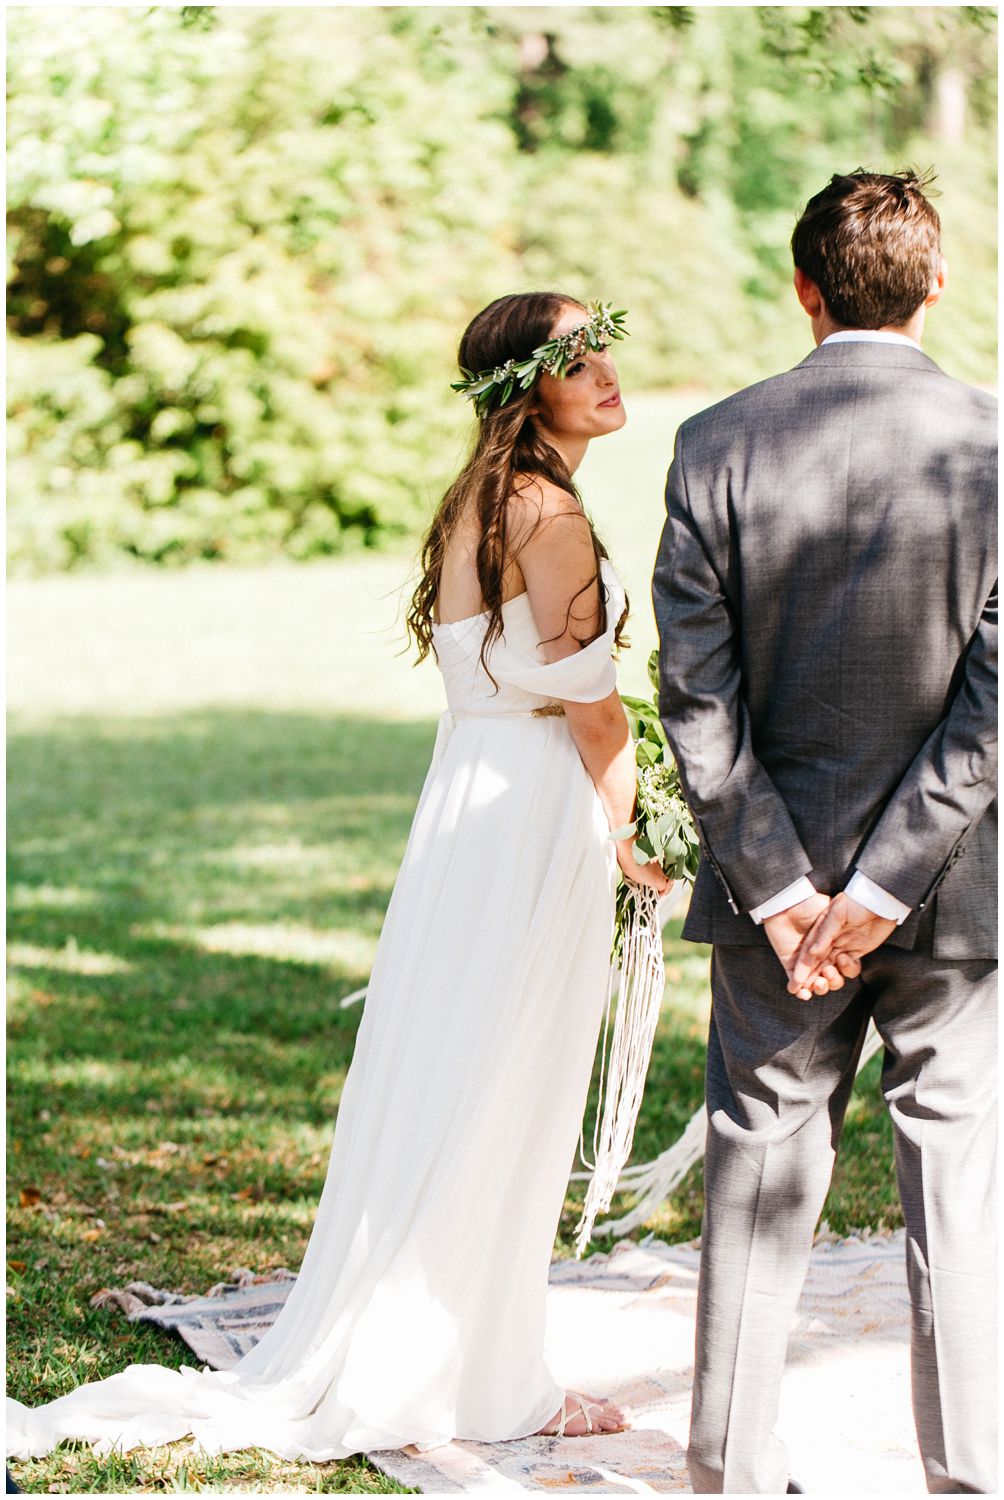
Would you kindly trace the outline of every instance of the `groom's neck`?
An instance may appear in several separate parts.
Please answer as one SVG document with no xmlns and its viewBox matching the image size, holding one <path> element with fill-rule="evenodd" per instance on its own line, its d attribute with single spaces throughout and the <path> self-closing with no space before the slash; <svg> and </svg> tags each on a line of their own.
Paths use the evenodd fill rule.
<svg viewBox="0 0 1004 1500">
<path fill-rule="evenodd" d="M 871 331 L 895 333 L 911 339 L 920 345 L 924 331 L 926 306 L 922 303 L 909 320 L 901 325 L 887 325 L 879 329 Z M 817 348 L 830 334 L 846 331 L 860 331 L 834 321 L 825 307 L 820 313 L 812 318 L 812 329 Z"/>
</svg>

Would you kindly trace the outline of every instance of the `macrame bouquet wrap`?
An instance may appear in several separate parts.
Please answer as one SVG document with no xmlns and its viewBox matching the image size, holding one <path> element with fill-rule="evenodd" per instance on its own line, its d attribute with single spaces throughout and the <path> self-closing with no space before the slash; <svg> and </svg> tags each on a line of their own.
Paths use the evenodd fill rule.
<svg viewBox="0 0 1004 1500">
<path fill-rule="evenodd" d="M 622 877 L 617 893 L 609 986 L 601 1052 L 599 1092 L 593 1138 L 593 1161 L 588 1162 L 582 1142 L 582 1159 L 590 1174 L 586 1197 L 574 1240 L 578 1257 L 590 1242 L 597 1216 L 609 1209 L 631 1150 L 664 993 L 665 977 L 659 898 L 651 887 L 635 885 Z M 636 823 L 610 834 L 617 841 L 635 834 L 634 855 L 640 865 L 657 862 L 671 879 L 694 881 L 700 849 L 655 701 L 622 695 L 627 713 L 635 722 L 638 784 Z M 653 651 L 647 668 L 656 696 L 658 691 L 658 658 Z"/>
</svg>

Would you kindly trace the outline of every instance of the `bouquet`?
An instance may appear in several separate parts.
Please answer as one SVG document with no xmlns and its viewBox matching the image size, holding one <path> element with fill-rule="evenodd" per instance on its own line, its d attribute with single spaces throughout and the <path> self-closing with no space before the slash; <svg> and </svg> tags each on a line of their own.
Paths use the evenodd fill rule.
<svg viewBox="0 0 1004 1500">
<path fill-rule="evenodd" d="M 580 1257 L 591 1237 L 596 1216 L 608 1209 L 631 1148 L 665 987 L 659 898 L 651 887 L 638 886 L 621 875 L 616 896 L 610 975 L 601 1054 L 600 1097 L 593 1137 L 593 1163 L 586 1162 L 584 1141 L 580 1144 L 583 1163 L 591 1172 L 584 1208 L 576 1232 L 576 1253 Z M 634 719 L 637 789 L 635 822 L 610 834 L 615 841 L 634 836 L 633 855 L 640 866 L 656 861 L 670 878 L 692 882 L 698 867 L 699 843 L 657 708 L 658 653 L 651 653 L 647 671 L 656 696 L 649 700 L 621 695 L 630 720 Z M 611 1041 L 611 1013 L 615 993 L 618 999 Z"/>
<path fill-rule="evenodd" d="M 658 652 L 651 652 L 647 672 L 655 693 L 651 700 L 621 694 L 629 719 L 635 719 L 636 734 L 637 797 L 635 822 L 609 835 L 615 842 L 634 835 L 633 855 L 640 866 L 656 861 L 671 879 L 693 882 L 698 868 L 699 843 L 660 716 L 658 705 Z M 624 939 L 634 908 L 633 895 L 640 889 L 621 875 L 616 900 L 612 961 L 619 962 L 623 949 Z"/>
</svg>

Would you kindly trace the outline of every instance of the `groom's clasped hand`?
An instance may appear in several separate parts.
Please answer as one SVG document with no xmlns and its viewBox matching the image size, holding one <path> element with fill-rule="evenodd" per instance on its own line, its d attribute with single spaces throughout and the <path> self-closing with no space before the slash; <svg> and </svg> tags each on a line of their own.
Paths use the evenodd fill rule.
<svg viewBox="0 0 1004 1500">
<path fill-rule="evenodd" d="M 896 930 L 896 921 L 879 916 L 842 891 L 832 898 L 822 897 L 825 904 L 798 950 L 790 967 L 785 965 L 789 980 L 788 990 L 803 999 L 809 998 L 809 992 L 819 995 L 841 987 L 845 979 L 858 977 L 861 970 L 860 958 L 881 945 Z M 820 981 L 825 981 L 827 988 L 819 988 Z M 836 972 L 837 982 L 832 981 Z"/>
<path fill-rule="evenodd" d="M 882 944 L 896 928 L 895 921 L 878 916 L 843 892 L 832 898 L 822 893 L 816 893 L 781 913 L 764 921 L 764 930 L 787 975 L 789 993 L 804 1001 L 841 989 L 847 979 L 856 979 L 861 973 L 861 958 Z"/>
<path fill-rule="evenodd" d="M 840 922 L 834 927 L 830 921 L 833 902 L 826 894 L 817 892 L 774 916 L 764 919 L 764 930 L 787 976 L 789 992 L 804 1001 L 840 989 L 846 980 L 860 975 L 861 965 L 857 956 L 844 951 L 840 938 L 844 928 Z"/>
</svg>

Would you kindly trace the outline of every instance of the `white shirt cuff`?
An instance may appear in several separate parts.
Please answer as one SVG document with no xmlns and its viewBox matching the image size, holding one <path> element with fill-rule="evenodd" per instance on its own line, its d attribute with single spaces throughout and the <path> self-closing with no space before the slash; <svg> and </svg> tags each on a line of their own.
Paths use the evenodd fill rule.
<svg viewBox="0 0 1004 1500">
<path fill-rule="evenodd" d="M 780 913 L 816 893 L 814 887 L 806 875 L 790 884 L 772 898 L 751 910 L 749 914 L 755 924 L 760 925 L 767 918 Z"/>
<path fill-rule="evenodd" d="M 849 898 L 866 907 L 876 915 L 901 925 L 911 913 L 911 908 L 890 894 L 857 869 L 844 889 Z"/>
</svg>

